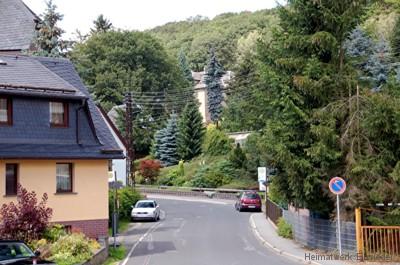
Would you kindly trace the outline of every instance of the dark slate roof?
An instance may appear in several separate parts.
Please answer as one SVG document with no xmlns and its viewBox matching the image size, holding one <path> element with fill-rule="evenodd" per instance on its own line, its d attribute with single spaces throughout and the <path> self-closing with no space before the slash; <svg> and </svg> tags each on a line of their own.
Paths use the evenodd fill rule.
<svg viewBox="0 0 400 265">
<path fill-rule="evenodd" d="M 34 72 L 40 74 L 41 78 L 53 86 L 61 85 L 74 91 L 74 93 L 82 95 L 86 101 L 85 112 L 80 114 L 81 116 L 76 116 L 74 110 L 80 105 L 79 101 L 71 101 L 71 107 L 70 111 L 74 111 L 70 117 L 70 128 L 58 131 L 59 132 L 36 125 L 45 123 L 49 118 L 40 116 L 40 102 L 37 98 L 41 96 L 48 96 L 48 92 L 44 91 L 40 93 L 36 91 L 35 98 L 32 98 L 33 94 L 15 100 L 14 109 L 16 115 L 21 116 L 21 110 L 28 115 L 15 122 L 18 123 L 10 127 L 0 127 L 0 159 L 97 159 L 120 159 L 124 157 L 123 153 L 118 146 L 107 126 L 99 111 L 91 98 L 87 89 L 83 84 L 74 67 L 68 59 L 36 57 L 22 57 L 16 60 L 19 62 L 23 61 L 27 76 Z M 76 137 L 75 126 L 77 119 L 79 119 L 79 128 L 78 133 L 79 137 Z M 0 65 L 0 77 L 6 78 L 2 71 L 3 65 Z M 16 82 L 30 77 L 23 77 L 15 78 Z M 21 125 L 31 129 L 27 130 L 21 129 Z M 36 78 L 32 82 L 36 84 Z M 12 71 L 7 74 L 13 75 Z M 80 139 L 78 145 L 77 138 Z"/>
<path fill-rule="evenodd" d="M 0 56 L 0 93 L 21 94 L 38 95 L 43 96 L 47 95 L 63 97 L 63 96 L 73 98 L 73 97 L 82 98 L 88 97 L 81 92 L 81 91 L 53 72 L 32 57 L 22 56 Z"/>
<path fill-rule="evenodd" d="M 76 88 L 88 98 L 87 102 L 90 115 L 94 125 L 95 133 L 99 141 L 102 146 L 101 150 L 120 150 L 109 129 L 89 93 L 89 92 L 81 80 L 73 65 L 69 60 L 65 59 L 54 58 L 40 57 L 35 57 L 36 61 L 37 60 L 43 65 Z M 116 157 L 123 158 L 123 154 L 122 153 Z"/>
<path fill-rule="evenodd" d="M 20 0 L 0 0 L 0 50 L 24 50 L 29 49 L 33 39 L 36 25 L 36 21 L 38 21 L 38 17 Z"/>
</svg>

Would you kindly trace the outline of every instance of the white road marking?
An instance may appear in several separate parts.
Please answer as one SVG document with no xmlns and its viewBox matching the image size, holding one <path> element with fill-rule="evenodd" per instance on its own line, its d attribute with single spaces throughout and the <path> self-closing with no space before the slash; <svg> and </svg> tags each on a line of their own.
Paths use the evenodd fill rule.
<svg viewBox="0 0 400 265">
<path fill-rule="evenodd" d="M 150 234 L 160 226 L 163 224 L 161 223 L 157 223 L 150 227 L 145 234 L 140 237 L 138 241 L 134 244 L 128 254 L 124 260 L 121 264 L 122 265 L 126 265 L 133 252 L 140 243 Z"/>
</svg>

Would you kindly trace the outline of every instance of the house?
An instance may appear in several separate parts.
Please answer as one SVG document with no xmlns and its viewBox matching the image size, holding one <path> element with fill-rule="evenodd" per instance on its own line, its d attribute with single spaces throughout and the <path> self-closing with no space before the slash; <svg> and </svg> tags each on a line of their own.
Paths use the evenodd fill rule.
<svg viewBox="0 0 400 265">
<path fill-rule="evenodd" d="M 0 3 L 0 54 L 12 54 L 10 55 L 20 54 L 24 51 L 33 49 L 32 43 L 37 25 L 40 20 L 38 16 L 31 11 L 21 0 L 1 0 Z"/>
<path fill-rule="evenodd" d="M 239 144 L 242 148 L 246 142 L 246 141 L 248 137 L 252 132 L 250 131 L 243 131 L 241 132 L 235 132 L 227 133 L 227 136 L 234 141 L 236 147 L 237 144 Z"/>
<path fill-rule="evenodd" d="M 195 84 L 194 86 L 195 94 L 200 104 L 199 106 L 199 110 L 203 118 L 203 122 L 207 124 L 211 122 L 210 113 L 209 115 L 208 106 L 208 102 L 207 87 L 205 81 L 205 71 L 197 72 L 193 72 L 192 70 L 192 76 L 194 80 Z M 233 72 L 231 71 L 226 71 L 226 72 L 221 79 L 221 83 L 224 89 L 228 86 L 230 81 L 233 77 Z"/>
<path fill-rule="evenodd" d="M 114 182 L 116 177 L 118 182 L 122 183 L 122 185 L 126 186 L 127 176 L 127 161 L 126 159 L 128 147 L 125 139 L 115 124 L 116 124 L 115 120 L 112 120 L 113 115 L 109 115 L 100 107 L 102 106 L 97 106 L 97 107 L 101 114 L 103 119 L 115 140 L 119 148 L 122 150 L 125 157 L 124 159 L 114 159 L 109 161 L 109 181 L 110 183 Z"/>
<path fill-rule="evenodd" d="M 70 61 L 65 59 L 21 56 L 0 55 L 0 179 L 0 205 L 16 200 L 17 183 L 39 195 L 48 193 L 48 206 L 53 209 L 52 222 L 80 229 L 89 236 L 96 238 L 108 235 L 108 160 L 124 159 L 123 151 L 115 140 L 99 110 L 94 103 Z"/>
</svg>

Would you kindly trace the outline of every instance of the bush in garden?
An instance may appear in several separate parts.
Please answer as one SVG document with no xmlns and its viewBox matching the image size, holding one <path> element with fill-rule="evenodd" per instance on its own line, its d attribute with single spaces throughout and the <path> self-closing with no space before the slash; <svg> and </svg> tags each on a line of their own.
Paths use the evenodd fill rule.
<svg viewBox="0 0 400 265">
<path fill-rule="evenodd" d="M 44 233 L 44 239 L 49 240 L 47 241 L 53 242 L 57 241 L 60 237 L 64 236 L 67 234 L 65 229 L 63 225 L 59 224 L 55 224 L 50 227 L 47 228 Z"/>
<path fill-rule="evenodd" d="M 288 222 L 287 224 L 286 220 L 281 217 L 281 218 L 278 219 L 278 223 L 277 225 L 278 229 L 277 231 L 279 236 L 286 238 L 292 239 L 293 237 L 292 227 Z"/>
<path fill-rule="evenodd" d="M 157 160 L 142 160 L 140 163 L 139 167 L 140 169 L 140 173 L 143 177 L 146 183 L 154 183 L 160 172 L 161 165 L 159 161 Z"/>
<path fill-rule="evenodd" d="M 55 264 L 62 265 L 69 265 L 82 263 L 90 259 L 93 253 L 93 248 L 92 250 L 90 241 L 82 233 L 74 233 L 63 236 L 51 245 L 51 250 L 52 256 L 48 259 L 57 263 Z"/>
<path fill-rule="evenodd" d="M 22 241 L 29 242 L 33 240 L 38 239 L 42 236 L 48 226 L 52 213 L 52 209 L 47 207 L 46 206 L 48 198 L 47 193 L 43 194 L 41 201 L 38 202 L 35 191 L 29 192 L 18 183 L 17 192 L 17 203 L 11 202 L 8 204 L 3 204 L 0 210 L 0 214 L 1 218 L 0 223 L 0 238 L 5 239 L 21 240 Z"/>
<path fill-rule="evenodd" d="M 232 141 L 224 132 L 218 129 L 215 126 L 211 125 L 207 127 L 207 129 L 205 139 L 203 147 L 203 150 L 205 154 L 211 156 L 226 155 L 231 151 L 232 147 L 231 145 Z"/>
</svg>

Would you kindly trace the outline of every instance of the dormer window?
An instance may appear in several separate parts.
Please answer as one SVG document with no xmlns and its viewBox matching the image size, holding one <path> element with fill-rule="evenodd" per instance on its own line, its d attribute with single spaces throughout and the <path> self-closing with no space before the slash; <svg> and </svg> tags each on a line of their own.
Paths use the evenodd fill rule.
<svg viewBox="0 0 400 265">
<path fill-rule="evenodd" d="M 4 97 L 0 97 L 0 125 L 12 125 L 12 106 L 11 99 L 9 98 Z"/>
<path fill-rule="evenodd" d="M 64 102 L 50 102 L 50 125 L 53 127 L 68 127 L 68 104 Z"/>
</svg>

